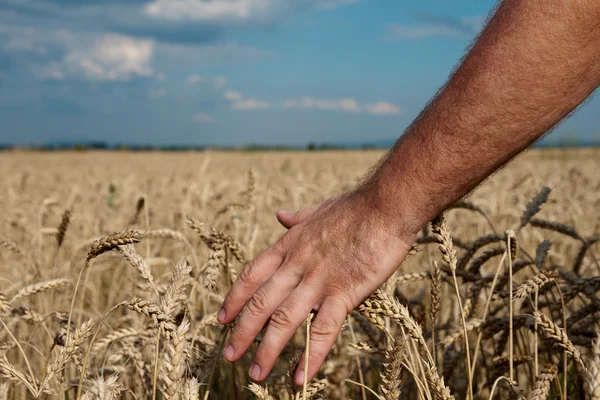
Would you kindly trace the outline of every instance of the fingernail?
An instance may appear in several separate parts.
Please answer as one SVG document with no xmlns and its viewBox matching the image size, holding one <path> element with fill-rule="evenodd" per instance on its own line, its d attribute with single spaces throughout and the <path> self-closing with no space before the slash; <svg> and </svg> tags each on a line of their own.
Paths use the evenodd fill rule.
<svg viewBox="0 0 600 400">
<path fill-rule="evenodd" d="M 302 370 L 298 370 L 295 377 L 295 382 L 300 385 L 301 384 L 303 384 L 304 380 L 304 370 L 300 369 Z"/>
<path fill-rule="evenodd" d="M 224 356 L 227 360 L 231 361 L 234 356 L 235 352 L 235 351 L 232 345 L 230 344 L 225 348 L 224 352 Z"/>
<path fill-rule="evenodd" d="M 249 374 L 252 379 L 257 380 L 260 378 L 261 369 L 259 365 L 255 363 L 250 367 Z"/>
<path fill-rule="evenodd" d="M 225 320 L 226 314 L 224 309 L 222 307 L 217 316 L 218 321 L 221 323 Z"/>
</svg>

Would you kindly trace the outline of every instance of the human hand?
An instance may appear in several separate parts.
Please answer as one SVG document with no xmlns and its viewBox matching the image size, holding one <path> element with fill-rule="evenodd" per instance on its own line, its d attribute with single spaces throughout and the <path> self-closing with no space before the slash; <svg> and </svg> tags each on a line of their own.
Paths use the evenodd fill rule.
<svg viewBox="0 0 600 400">
<path fill-rule="evenodd" d="M 302 385 L 305 367 L 309 381 L 314 377 L 334 343 L 347 315 L 390 277 L 408 254 L 416 233 L 398 234 L 399 216 L 385 215 L 375 207 L 369 196 L 358 191 L 342 196 L 333 198 L 295 213 L 281 211 L 277 213 L 278 222 L 290 229 L 277 242 L 246 265 L 224 300 L 218 319 L 221 324 L 229 323 L 242 313 L 232 332 L 229 343 L 225 346 L 224 355 L 228 361 L 236 361 L 243 355 L 268 322 L 268 327 L 259 346 L 249 373 L 252 380 L 261 381 L 267 377 L 282 350 L 313 309 L 319 311 L 311 325 L 308 367 L 304 364 L 304 354 L 300 359 L 294 380 L 296 384 Z"/>
</svg>

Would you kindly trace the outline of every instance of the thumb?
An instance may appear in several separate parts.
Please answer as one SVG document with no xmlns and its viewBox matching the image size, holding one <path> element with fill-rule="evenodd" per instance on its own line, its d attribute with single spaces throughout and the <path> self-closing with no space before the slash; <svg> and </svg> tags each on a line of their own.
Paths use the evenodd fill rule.
<svg viewBox="0 0 600 400">
<path fill-rule="evenodd" d="M 276 216 L 278 220 L 285 228 L 289 229 L 298 224 L 314 213 L 318 207 L 318 205 L 312 205 L 314 206 L 307 207 L 295 212 L 285 210 L 281 210 L 276 213 Z"/>
</svg>

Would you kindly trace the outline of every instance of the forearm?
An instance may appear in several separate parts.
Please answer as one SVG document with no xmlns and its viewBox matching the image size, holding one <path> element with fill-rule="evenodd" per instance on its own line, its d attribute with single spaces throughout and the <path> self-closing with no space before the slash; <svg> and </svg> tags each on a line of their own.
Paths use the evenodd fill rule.
<svg viewBox="0 0 600 400">
<path fill-rule="evenodd" d="M 600 5 L 596 0 L 562 1 L 507 0 L 502 3 L 475 45 L 445 87 L 401 137 L 363 189 L 376 194 L 376 202 L 384 211 L 403 215 L 405 228 L 414 231 L 469 192 L 489 175 L 543 135 L 593 92 L 600 83 Z"/>
</svg>

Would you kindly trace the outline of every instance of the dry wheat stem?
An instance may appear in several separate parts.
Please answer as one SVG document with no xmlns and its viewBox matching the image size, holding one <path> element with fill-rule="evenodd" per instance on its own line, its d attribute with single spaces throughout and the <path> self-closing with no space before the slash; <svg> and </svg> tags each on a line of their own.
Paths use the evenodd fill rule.
<svg viewBox="0 0 600 400">
<path fill-rule="evenodd" d="M 512 264 L 516 256 L 516 248 L 515 235 L 513 230 L 506 231 L 509 272 L 509 333 L 508 331 L 509 339 L 509 372 L 510 382 L 514 381 L 513 361 L 514 357 L 513 322 L 513 277 Z"/>
<path fill-rule="evenodd" d="M 438 241 L 440 251 L 442 255 L 442 259 L 449 265 L 452 273 L 455 290 L 460 311 L 464 334 L 468 382 L 468 399 L 472 400 L 474 399 L 473 392 L 471 361 L 466 320 L 463 310 L 461 296 L 456 275 L 457 261 L 456 252 L 453 245 L 451 236 L 445 222 L 444 216 L 442 215 L 432 221 L 432 231 L 434 236 Z"/>
</svg>

